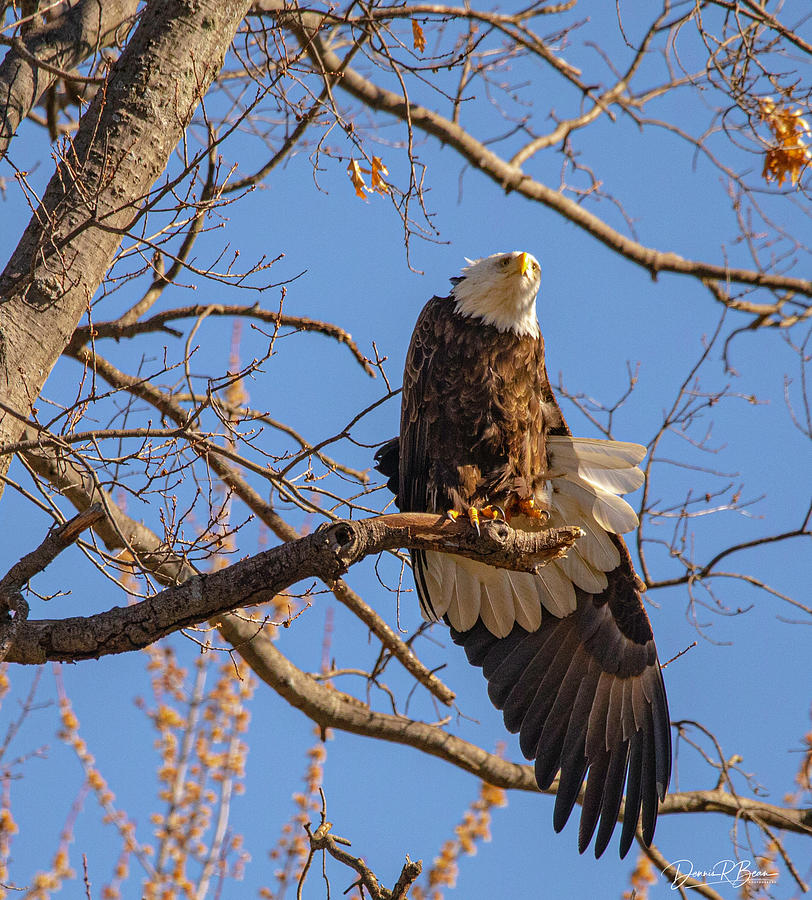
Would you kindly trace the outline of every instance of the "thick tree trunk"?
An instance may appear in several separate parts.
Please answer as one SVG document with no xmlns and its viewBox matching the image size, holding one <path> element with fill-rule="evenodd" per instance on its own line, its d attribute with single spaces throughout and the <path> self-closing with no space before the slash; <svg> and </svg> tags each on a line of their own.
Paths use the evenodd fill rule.
<svg viewBox="0 0 812 900">
<path fill-rule="evenodd" d="M 136 12 L 139 0 L 81 0 L 63 14 L 42 27 L 28 33 L 16 47 L 11 47 L 0 65 L 0 160 L 4 156 L 19 125 L 58 76 L 33 62 L 26 54 L 52 67 L 68 72 L 92 54 L 126 36 L 126 23 Z"/>
<path fill-rule="evenodd" d="M 0 280 L 0 445 L 17 440 L 42 386 L 96 292 L 125 231 L 130 226 L 217 73 L 240 22 L 250 6 L 250 0 L 153 0 L 146 8 L 135 33 L 80 123 L 71 151 L 57 169 Z M 8 455 L 0 458 L 0 476 L 8 469 Z"/>
</svg>

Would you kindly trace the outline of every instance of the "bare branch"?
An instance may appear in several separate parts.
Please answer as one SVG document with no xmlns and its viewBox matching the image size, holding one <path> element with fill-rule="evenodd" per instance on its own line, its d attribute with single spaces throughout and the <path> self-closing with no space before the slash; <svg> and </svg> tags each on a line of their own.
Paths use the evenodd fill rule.
<svg viewBox="0 0 812 900">
<path fill-rule="evenodd" d="M 290 328 L 296 331 L 321 333 L 345 345 L 365 371 L 374 378 L 376 373 L 369 361 L 360 351 L 347 331 L 331 323 L 297 316 L 284 315 L 278 312 L 261 308 L 257 305 L 247 306 L 219 304 L 198 304 L 193 306 L 172 309 L 157 314 L 144 321 L 125 321 L 101 322 L 77 328 L 65 352 L 69 355 L 77 356 L 81 348 L 91 339 L 115 338 L 120 339 L 155 332 L 167 331 L 167 323 L 181 319 L 211 316 L 247 317 L 279 327 Z"/>
<path fill-rule="evenodd" d="M 195 109 L 218 72 L 235 31 L 249 5 L 246 0 L 210 1 L 190 6 L 172 3 L 148 6 L 126 48 L 113 67 L 105 88 L 97 93 L 66 156 L 53 177 L 21 241 L 0 278 L 0 291 L 4 296 L 2 378 L 10 405 L 26 416 L 104 275 L 124 230 L 141 215 L 140 203 L 165 167 Z M 23 427 L 13 416 L 0 416 L 0 443 L 16 440 Z M 8 457 L 0 461 L 0 475 L 6 472 Z M 99 132 L 104 135 L 103 148 L 95 142 Z"/>
<path fill-rule="evenodd" d="M 37 548 L 24 556 L 12 567 L 0 581 L 0 598 L 13 591 L 18 591 L 36 574 L 42 571 L 64 550 L 75 542 L 83 531 L 97 524 L 106 515 L 100 505 L 93 505 L 77 515 L 63 525 L 51 531 Z"/>
<path fill-rule="evenodd" d="M 794 292 L 812 297 L 812 280 L 685 259 L 676 253 L 659 251 L 631 239 L 612 228 L 608 224 L 562 193 L 546 186 L 501 157 L 463 128 L 434 111 L 412 102 L 388 89 L 374 83 L 350 67 L 345 67 L 339 86 L 373 109 L 391 114 L 454 148 L 466 160 L 508 191 L 515 191 L 552 209 L 577 225 L 610 248 L 650 272 L 654 279 L 662 271 L 687 275 L 700 279 L 713 279 L 726 283 L 738 283 Z M 283 3 L 279 0 L 280 18 L 290 24 L 316 65 L 323 65 L 325 73 L 336 70 L 342 64 L 337 55 L 324 45 L 319 36 L 322 19 L 317 13 L 280 11 Z"/>
<path fill-rule="evenodd" d="M 57 449 L 50 453 L 28 451 L 25 455 L 27 461 L 37 473 L 59 490 L 81 511 L 100 501 L 107 513 L 106 518 L 93 526 L 110 551 L 126 549 L 132 553 L 134 561 L 163 585 L 175 585 L 193 576 L 195 571 L 184 558 L 178 556 L 146 526 L 126 515 L 105 491 L 99 488 L 71 458 L 60 454 Z M 364 623 L 411 675 L 444 704 L 451 704 L 456 696 L 440 679 L 425 666 L 410 648 L 375 611 L 371 609 L 343 579 L 338 579 L 331 585 L 334 595 Z M 297 533 L 288 528 L 286 540 L 294 540 Z"/>
<path fill-rule="evenodd" d="M 26 32 L 21 40 L 11 41 L 11 49 L 0 64 L 0 95 L 3 99 L 0 109 L 0 160 L 5 156 L 10 142 L 20 124 L 36 104 L 38 100 L 64 70 L 70 70 L 103 48 L 123 41 L 138 7 L 137 0 L 83 0 L 67 7 L 66 12 L 40 27 Z"/>
<path fill-rule="evenodd" d="M 36 664 L 49 659 L 74 661 L 141 648 L 170 633 L 245 606 L 263 603 L 298 581 L 314 577 L 331 584 L 365 556 L 401 546 L 431 549 L 484 559 L 491 564 L 530 572 L 539 564 L 564 554 L 581 532 L 576 528 L 551 529 L 533 534 L 516 532 L 503 522 L 486 522 L 479 537 L 467 522 L 455 522 L 429 514 L 410 513 L 384 516 L 358 522 L 344 521 L 318 530 L 313 534 L 261 553 L 217 572 L 194 576 L 180 585 L 125 608 L 116 608 L 90 617 L 29 622 L 21 627 L 8 656 L 9 661 Z"/>
</svg>

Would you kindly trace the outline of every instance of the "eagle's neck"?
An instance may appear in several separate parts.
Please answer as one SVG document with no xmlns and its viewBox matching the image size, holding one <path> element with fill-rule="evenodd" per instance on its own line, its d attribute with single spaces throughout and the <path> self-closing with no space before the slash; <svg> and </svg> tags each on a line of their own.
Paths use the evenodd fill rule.
<svg viewBox="0 0 812 900">
<path fill-rule="evenodd" d="M 458 314 L 479 320 L 494 327 L 501 332 L 512 332 L 518 337 L 539 337 L 540 333 L 536 312 L 536 292 L 518 291 L 512 288 L 508 289 L 499 284 L 489 284 L 473 278 L 463 278 L 452 289 L 452 298 L 455 302 L 455 310 Z"/>
</svg>

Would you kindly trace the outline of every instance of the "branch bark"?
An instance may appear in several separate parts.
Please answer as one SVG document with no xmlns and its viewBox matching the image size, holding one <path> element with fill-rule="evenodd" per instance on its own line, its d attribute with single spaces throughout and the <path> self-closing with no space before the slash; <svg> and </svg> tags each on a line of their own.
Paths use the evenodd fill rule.
<svg viewBox="0 0 812 900">
<path fill-rule="evenodd" d="M 50 532 L 39 546 L 19 560 L 0 581 L 0 604 L 7 592 L 18 591 L 36 574 L 42 571 L 65 549 L 76 541 L 82 532 L 96 524 L 104 518 L 104 511 L 99 504 L 88 508 L 64 524 Z"/>
<path fill-rule="evenodd" d="M 139 565 L 164 586 L 176 585 L 193 576 L 195 571 L 188 562 L 178 555 L 148 527 L 128 516 L 95 480 L 89 469 L 83 469 L 74 458 L 54 446 L 46 451 L 27 451 L 22 454 L 25 464 L 59 491 L 81 512 L 96 502 L 102 504 L 108 516 L 93 528 L 111 552 L 127 549 Z M 413 677 L 442 702 L 447 705 L 453 702 L 455 695 L 436 675 L 429 671 L 412 650 L 388 625 L 342 578 L 330 585 L 335 597 L 363 622 Z M 298 539 L 299 534 L 251 490 L 245 501 L 282 541 Z M 28 426 L 25 434 L 29 439 L 35 434 L 34 429 Z M 248 491 L 248 485 L 239 480 L 237 488 Z"/>
<path fill-rule="evenodd" d="M 168 162 L 192 115 L 222 66 L 223 59 L 238 26 L 250 4 L 245 0 L 201 0 L 193 4 L 171 0 L 148 4 L 135 33 L 81 121 L 76 138 L 55 173 L 22 238 L 0 278 L 0 387 L 7 403 L 25 418 L 101 282 L 122 236 L 138 217 L 142 203 Z M 19 416 L 7 414 L 0 417 L 0 444 L 16 441 L 23 429 Z M 0 460 L 0 475 L 6 473 L 9 457 Z"/>
<path fill-rule="evenodd" d="M 28 617 L 29 606 L 22 596 L 21 590 L 31 577 L 44 569 L 63 550 L 77 540 L 82 532 L 104 518 L 104 510 L 98 505 L 84 510 L 68 522 L 51 531 L 37 549 L 27 554 L 13 566 L 0 581 L 0 662 L 5 660 L 8 650 L 13 644 L 22 625 Z M 9 612 L 14 614 L 12 619 L 8 619 Z"/>
</svg>

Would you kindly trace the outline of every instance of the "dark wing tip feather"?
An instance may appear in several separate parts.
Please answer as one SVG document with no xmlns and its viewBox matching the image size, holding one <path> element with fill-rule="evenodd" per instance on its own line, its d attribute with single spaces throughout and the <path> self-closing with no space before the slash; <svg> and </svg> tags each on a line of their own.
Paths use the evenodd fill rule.
<svg viewBox="0 0 812 900">
<path fill-rule="evenodd" d="M 600 809 L 600 824 L 595 842 L 594 852 L 596 859 L 600 857 L 607 847 L 618 818 L 619 812 L 623 797 L 623 789 L 626 782 L 629 759 L 630 741 L 627 740 L 612 750 L 609 768 L 603 779 L 604 784 L 602 801 Z M 584 841 L 583 850 L 589 844 L 589 836 Z M 584 825 L 582 812 L 582 826 Z"/>
<path fill-rule="evenodd" d="M 656 745 L 653 739 L 653 732 L 644 731 L 644 750 L 641 780 L 641 820 L 643 841 L 646 846 L 650 846 L 654 836 L 659 804 L 655 777 L 656 767 Z"/>
<path fill-rule="evenodd" d="M 613 755 L 604 750 L 590 765 L 585 789 L 580 822 L 578 844 L 579 853 L 583 853 L 591 841 L 599 819 L 607 786 L 608 769 Z"/>
<path fill-rule="evenodd" d="M 631 846 L 636 830 L 640 811 L 642 780 L 642 764 L 644 749 L 644 730 L 635 733 L 631 743 L 623 823 L 619 848 L 619 855 L 621 859 L 625 858 Z M 615 823 L 608 824 L 609 832 L 606 838 L 607 844 Z"/>
<path fill-rule="evenodd" d="M 583 852 L 595 836 L 595 857 L 605 852 L 619 818 L 625 787 L 626 801 L 619 849 L 622 858 L 627 854 L 640 821 L 646 844 L 653 838 L 658 810 L 670 777 L 671 747 L 667 702 L 662 677 L 645 611 L 636 592 L 621 606 L 628 580 L 613 588 L 611 575 L 609 589 L 597 598 L 577 590 L 577 611 L 563 619 L 545 615 L 538 631 L 529 633 L 517 625 L 505 639 L 491 635 L 480 620 L 469 632 L 452 632 L 453 640 L 464 647 L 470 663 L 483 668 L 492 701 L 504 713 L 507 729 L 519 732 L 521 751 L 535 762 L 535 776 L 540 789 L 547 790 L 560 772 L 553 818 L 554 829 L 559 832 L 567 823 L 586 778 L 579 832 L 579 852 Z"/>
</svg>

